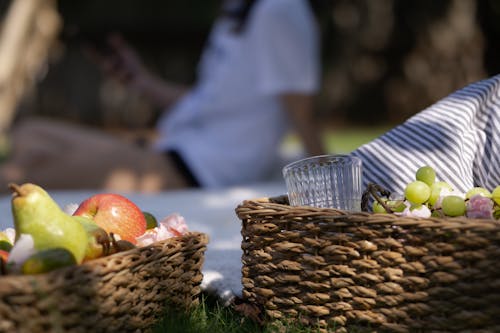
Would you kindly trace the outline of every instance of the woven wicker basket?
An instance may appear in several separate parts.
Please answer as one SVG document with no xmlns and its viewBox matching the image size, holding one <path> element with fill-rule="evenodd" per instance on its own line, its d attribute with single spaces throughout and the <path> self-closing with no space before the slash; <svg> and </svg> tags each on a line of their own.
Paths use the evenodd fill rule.
<svg viewBox="0 0 500 333">
<path fill-rule="evenodd" d="M 350 328 L 402 332 L 500 332 L 500 221 L 486 220 L 472 220 L 463 218 L 443 219 L 434 218 L 424 219 L 399 217 L 391 214 L 353 213 L 331 209 L 308 207 L 290 207 L 282 198 L 246 200 L 235 209 L 242 222 L 242 267 L 243 298 L 262 307 L 268 319 L 280 319 L 297 320 L 330 331 L 345 331 Z"/>
<path fill-rule="evenodd" d="M 0 278 L 0 332 L 142 332 L 151 329 L 155 322 L 168 311 L 169 306 L 186 309 L 197 303 L 202 279 L 201 268 L 208 239 L 207 234 L 192 232 L 184 236 L 173 238 L 147 246 L 130 250 L 87 262 L 81 265 L 64 268 L 40 275 L 6 276 Z"/>
</svg>

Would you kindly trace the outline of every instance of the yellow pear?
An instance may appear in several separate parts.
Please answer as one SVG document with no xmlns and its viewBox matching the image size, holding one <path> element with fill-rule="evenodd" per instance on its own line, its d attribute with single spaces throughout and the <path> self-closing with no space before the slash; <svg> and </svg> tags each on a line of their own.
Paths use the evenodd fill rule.
<svg viewBox="0 0 500 333">
<path fill-rule="evenodd" d="M 29 234 L 33 237 L 34 243 L 35 250 L 44 250 L 54 248 L 65 248 L 73 254 L 77 263 L 81 263 L 85 255 L 87 248 L 87 234 L 83 226 L 71 216 L 64 212 L 43 188 L 35 184 L 28 183 L 21 185 L 13 184 L 9 184 L 9 188 L 13 191 L 11 204 L 14 221 L 14 225 L 16 232 L 16 240 L 23 234 Z"/>
<path fill-rule="evenodd" d="M 84 228 L 87 234 L 87 248 L 86 253 L 83 260 L 85 261 L 97 258 L 108 255 L 110 252 L 111 240 L 108 234 L 104 229 L 97 225 L 94 221 L 89 218 L 81 216 L 73 216 L 73 218 L 81 224 Z"/>
</svg>

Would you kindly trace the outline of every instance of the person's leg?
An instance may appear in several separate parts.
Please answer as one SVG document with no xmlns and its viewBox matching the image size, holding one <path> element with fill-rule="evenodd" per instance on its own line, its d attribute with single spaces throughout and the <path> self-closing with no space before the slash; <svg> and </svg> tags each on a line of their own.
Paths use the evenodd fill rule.
<svg viewBox="0 0 500 333">
<path fill-rule="evenodd" d="M 11 135 L 12 149 L 9 159 L 0 166 L 0 191 L 6 190 L 8 182 L 15 182 L 19 183 L 32 182 L 48 189 L 96 188 L 119 191 L 154 191 L 183 188 L 189 185 L 173 163 L 167 156 L 142 148 L 100 131 L 71 124 L 49 120 L 37 119 L 30 119 L 18 124 L 13 130 Z"/>
</svg>

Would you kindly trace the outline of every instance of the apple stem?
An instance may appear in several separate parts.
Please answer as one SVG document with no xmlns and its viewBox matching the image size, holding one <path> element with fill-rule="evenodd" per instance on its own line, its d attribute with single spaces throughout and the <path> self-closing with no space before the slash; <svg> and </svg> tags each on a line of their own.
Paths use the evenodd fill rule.
<svg viewBox="0 0 500 333">
<path fill-rule="evenodd" d="M 118 247 L 117 242 L 116 240 L 113 232 L 110 232 L 109 234 L 111 241 L 111 246 L 109 247 L 113 248 L 115 253 L 118 252 Z"/>
<path fill-rule="evenodd" d="M 20 196 L 24 196 L 27 195 L 26 191 L 23 191 L 21 187 L 21 186 L 18 185 L 14 183 L 10 183 L 9 182 L 8 187 L 13 193 L 14 194 L 16 194 Z"/>
</svg>

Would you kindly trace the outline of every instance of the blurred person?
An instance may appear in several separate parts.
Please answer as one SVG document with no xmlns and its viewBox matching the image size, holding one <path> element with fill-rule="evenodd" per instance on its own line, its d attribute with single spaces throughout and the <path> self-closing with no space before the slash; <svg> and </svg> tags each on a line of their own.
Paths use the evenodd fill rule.
<svg viewBox="0 0 500 333">
<path fill-rule="evenodd" d="M 2 165 L 0 173 L 2 183 L 31 181 L 47 188 L 102 188 L 131 191 L 152 191 L 192 187 L 220 187 L 262 181 L 277 166 L 280 145 L 291 124 L 301 139 L 307 155 L 318 155 L 324 153 L 319 130 L 313 119 L 314 98 L 320 87 L 320 34 L 312 7 L 328 1 L 286 0 L 228 0 L 223 3 L 220 17 L 215 22 L 199 63 L 197 80 L 193 87 L 183 87 L 164 80 L 147 69 L 132 47 L 118 35 L 109 37 L 109 50 L 105 53 L 92 53 L 104 71 L 143 95 L 164 111 L 157 125 L 157 137 L 151 147 L 142 148 L 92 129 L 41 119 L 33 119 L 20 122 L 12 131 L 12 151 L 8 160 Z"/>
</svg>

